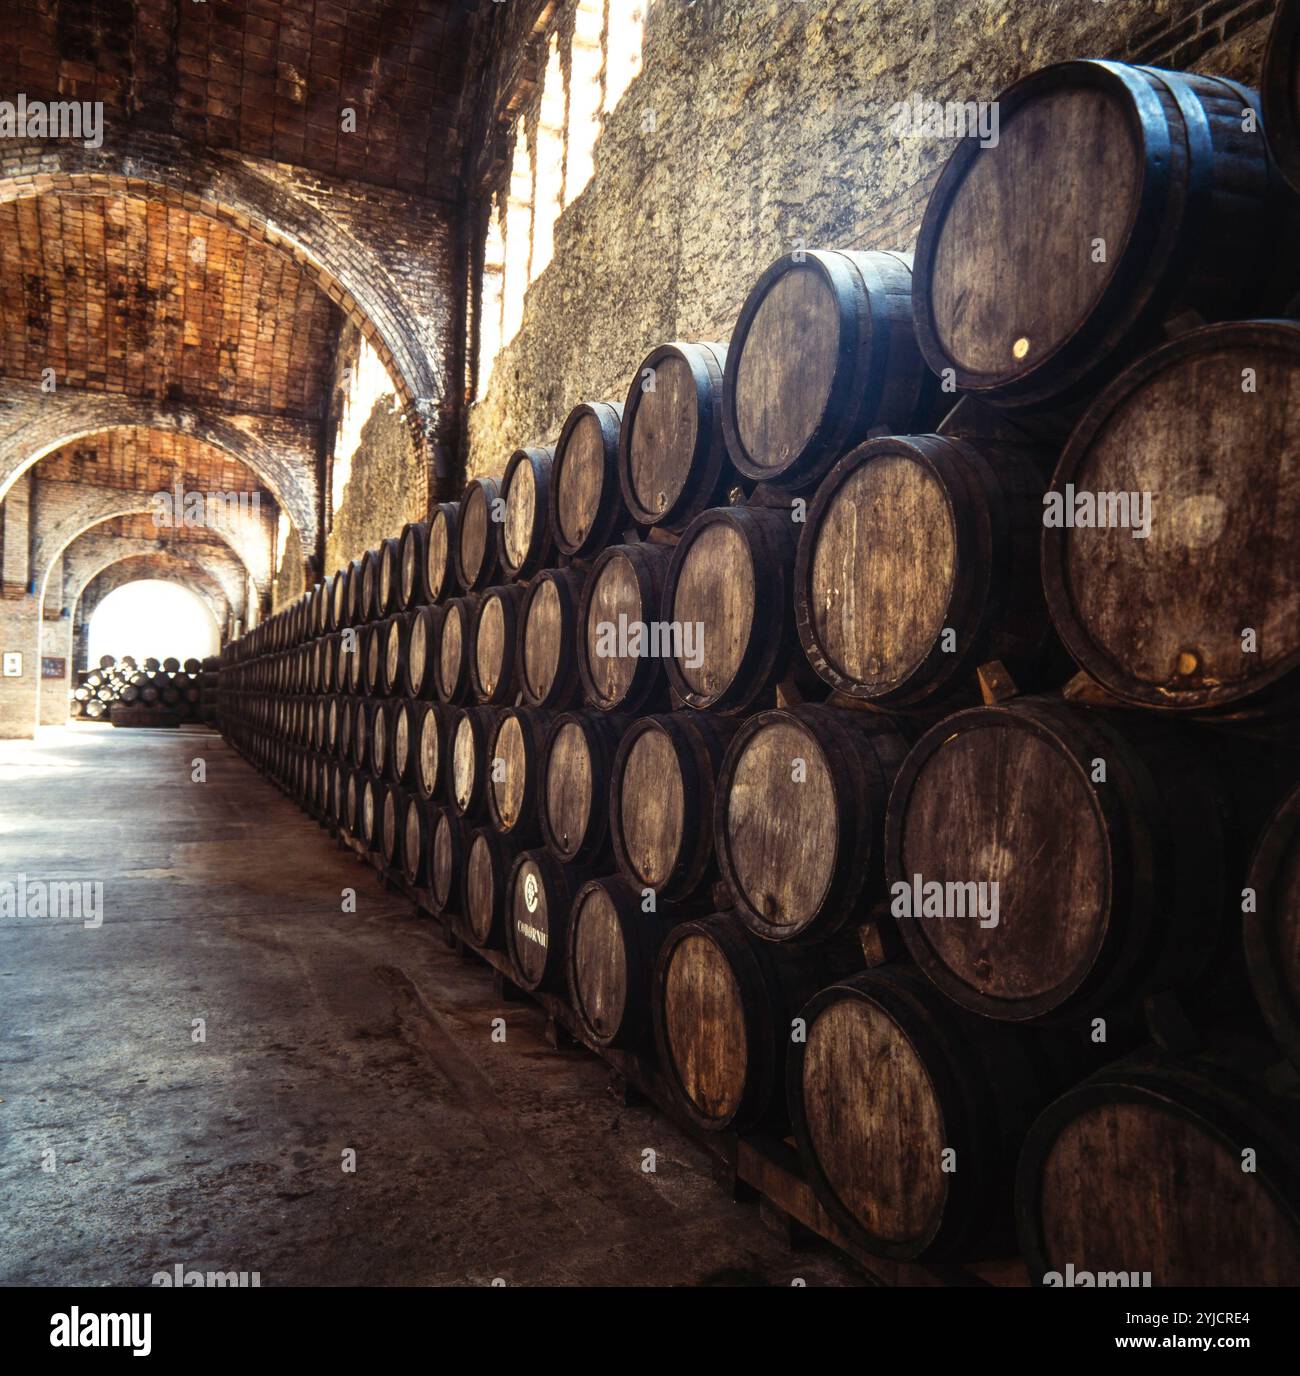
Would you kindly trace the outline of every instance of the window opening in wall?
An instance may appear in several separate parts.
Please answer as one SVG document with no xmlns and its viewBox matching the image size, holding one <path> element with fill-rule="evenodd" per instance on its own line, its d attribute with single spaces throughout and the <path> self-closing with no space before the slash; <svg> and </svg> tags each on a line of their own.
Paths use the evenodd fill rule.
<svg viewBox="0 0 1300 1376">
<path fill-rule="evenodd" d="M 379 355 L 364 336 L 359 341 L 357 358 L 347 372 L 342 386 L 343 401 L 333 448 L 331 479 L 332 509 L 336 516 L 343 502 L 343 496 L 352 474 L 352 462 L 361 442 L 362 432 L 374 409 L 376 402 L 386 394 L 396 394 L 397 390 Z"/>
<path fill-rule="evenodd" d="M 606 74 L 603 109 L 606 114 L 613 110 L 641 69 L 646 0 L 610 0 L 609 7 L 606 52 Z"/>
<path fill-rule="evenodd" d="M 571 51 L 569 107 L 564 202 L 567 207 L 585 188 L 593 175 L 595 144 L 601 128 L 603 47 L 605 15 L 605 0 L 580 0 L 575 12 Z"/>
<path fill-rule="evenodd" d="M 516 127 L 509 191 L 505 218 L 503 308 L 501 346 L 509 345 L 522 323 L 524 298 L 529 280 L 532 220 L 532 170 L 523 119 Z"/>
<path fill-rule="evenodd" d="M 565 164 L 564 132 L 565 128 L 565 95 L 557 34 L 552 34 L 549 47 L 549 56 L 540 103 L 536 147 L 534 206 L 534 225 L 530 280 L 536 280 L 550 263 L 553 253 L 555 223 L 562 211 Z"/>
</svg>

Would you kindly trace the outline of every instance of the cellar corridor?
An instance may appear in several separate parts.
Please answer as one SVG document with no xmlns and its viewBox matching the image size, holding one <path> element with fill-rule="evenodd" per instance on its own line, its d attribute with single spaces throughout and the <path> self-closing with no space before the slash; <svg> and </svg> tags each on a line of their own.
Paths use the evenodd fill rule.
<svg viewBox="0 0 1300 1376">
<path fill-rule="evenodd" d="M 486 966 L 462 960 L 403 897 L 384 894 L 372 869 L 312 830 L 299 810 L 209 731 L 135 732 L 88 725 L 43 730 L 35 742 L 0 742 L 0 788 L 5 798 L 0 873 L 13 880 L 39 855 L 42 880 L 102 883 L 101 927 L 70 918 L 8 917 L 0 990 L 0 1143 L 0 1284 L 145 1286 L 161 1271 L 258 1273 L 261 1285 L 618 1284 L 862 1284 L 829 1247 L 792 1253 L 762 1226 L 757 1207 L 732 1203 L 714 1183 L 707 1156 L 660 1114 L 615 1103 L 603 1064 L 585 1051 L 554 1052 L 535 1004 L 499 1002 Z M 356 890 L 356 913 L 342 912 L 346 888 Z M 491 1040 L 495 1018 L 505 1019 L 505 1042 Z M 653 1174 L 642 1169 L 645 1149 L 655 1152 Z M 192 781 L 201 758 L 207 781 Z"/>
</svg>

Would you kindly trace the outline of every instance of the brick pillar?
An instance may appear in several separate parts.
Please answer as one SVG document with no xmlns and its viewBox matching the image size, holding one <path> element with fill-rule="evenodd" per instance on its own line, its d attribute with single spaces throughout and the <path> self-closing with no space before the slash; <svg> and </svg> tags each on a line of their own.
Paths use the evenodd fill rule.
<svg viewBox="0 0 1300 1376">
<path fill-rule="evenodd" d="M 39 715 L 40 725 L 61 725 L 67 721 L 73 646 L 73 620 L 71 616 L 47 612 L 42 622 L 41 641 L 41 657 L 62 659 L 64 663 L 64 675 L 58 679 L 38 678 Z"/>
<path fill-rule="evenodd" d="M 30 559 L 31 474 L 29 470 L 17 478 L 0 506 L 0 595 L 16 597 L 26 593 L 31 575 Z"/>
<path fill-rule="evenodd" d="M 0 676 L 0 738 L 31 739 L 35 734 L 40 666 L 38 605 L 34 595 L 0 598 L 0 652 L 7 656 L 14 652 L 21 656 L 21 671 L 18 677 Z"/>
</svg>

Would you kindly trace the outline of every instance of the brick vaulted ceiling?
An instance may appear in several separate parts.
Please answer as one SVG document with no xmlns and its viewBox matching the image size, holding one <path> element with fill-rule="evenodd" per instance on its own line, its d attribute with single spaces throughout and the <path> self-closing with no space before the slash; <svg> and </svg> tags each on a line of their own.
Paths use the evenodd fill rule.
<svg viewBox="0 0 1300 1376">
<path fill-rule="evenodd" d="M 338 326 L 338 310 L 292 258 L 220 221 L 158 202 L 117 196 L 48 195 L 0 204 L 0 375 L 38 382 L 47 367 L 67 384 L 159 400 L 183 400 L 234 410 L 320 418 L 328 391 L 328 364 Z"/>
<path fill-rule="evenodd" d="M 178 482 L 186 492 L 259 493 L 259 505 L 273 500 L 249 468 L 213 446 L 187 435 L 135 427 L 102 432 L 69 443 L 42 460 L 37 471 L 42 482 L 63 481 L 156 493 L 172 491 Z"/>
<path fill-rule="evenodd" d="M 454 200 L 460 189 L 465 92 L 474 15 L 488 0 L 8 0 L 0 48 L 0 70 L 11 88 L 35 99 L 101 100 L 118 121 L 196 142 L 396 189 Z M 343 132 L 343 109 L 355 111 L 355 132 Z"/>
</svg>

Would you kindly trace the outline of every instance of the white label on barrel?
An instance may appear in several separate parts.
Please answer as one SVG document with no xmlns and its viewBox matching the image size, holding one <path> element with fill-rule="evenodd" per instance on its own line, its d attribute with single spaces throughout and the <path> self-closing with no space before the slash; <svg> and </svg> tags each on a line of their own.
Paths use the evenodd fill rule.
<svg viewBox="0 0 1300 1376">
<path fill-rule="evenodd" d="M 539 887 L 536 875 L 529 872 L 525 879 L 524 886 L 525 903 L 528 912 L 532 913 L 537 910 L 539 898 Z"/>
</svg>

